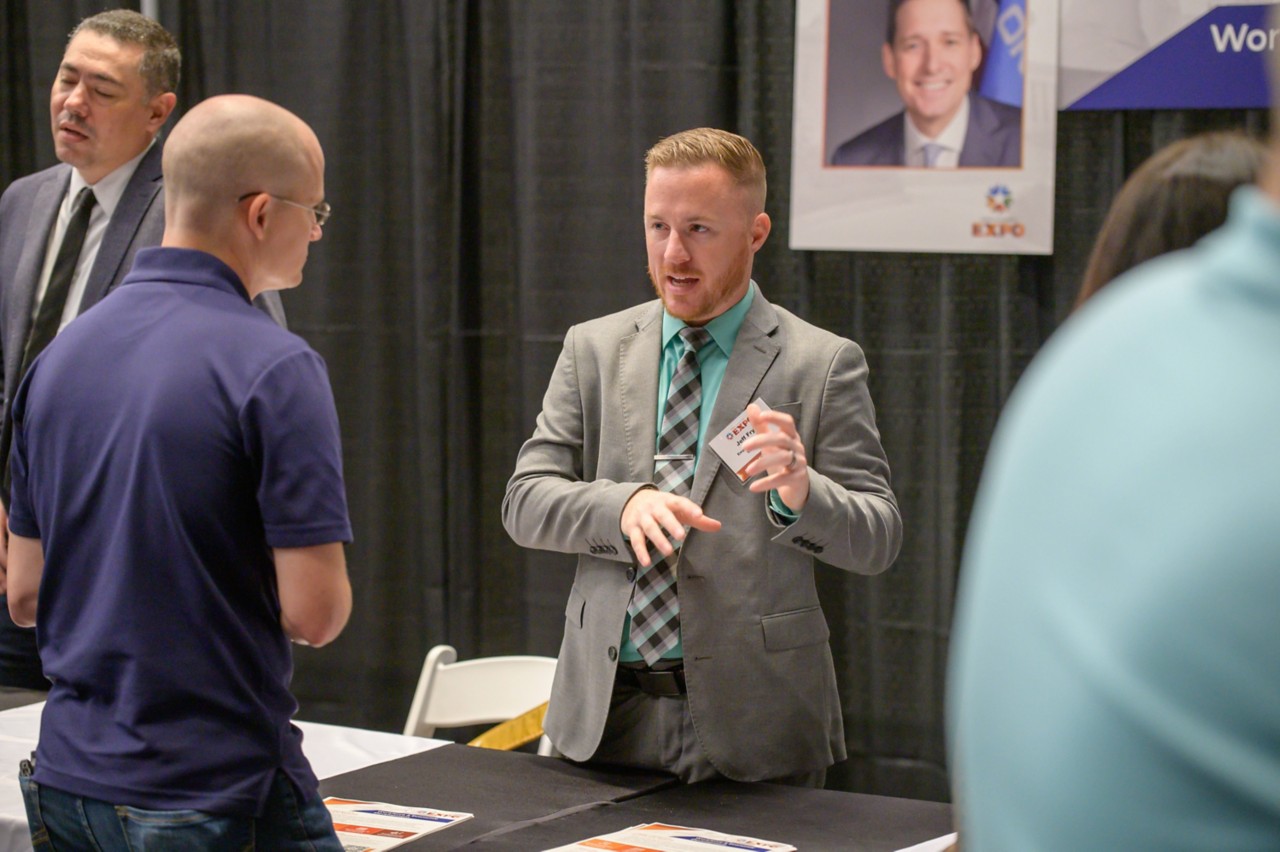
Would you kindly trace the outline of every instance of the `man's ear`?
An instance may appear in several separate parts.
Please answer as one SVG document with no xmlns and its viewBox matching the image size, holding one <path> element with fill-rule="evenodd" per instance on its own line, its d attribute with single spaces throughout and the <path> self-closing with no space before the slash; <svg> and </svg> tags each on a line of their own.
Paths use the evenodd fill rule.
<svg viewBox="0 0 1280 852">
<path fill-rule="evenodd" d="M 762 212 L 757 214 L 752 223 L 751 230 L 752 241 L 751 242 L 751 249 L 753 253 L 757 251 L 762 247 L 771 231 L 771 219 L 766 213 Z"/>
<path fill-rule="evenodd" d="M 972 58 L 970 64 L 969 70 L 972 74 L 980 66 L 983 58 L 983 48 L 981 40 L 976 32 L 970 32 L 970 45 Z"/>
<path fill-rule="evenodd" d="M 175 93 L 169 92 L 155 96 L 148 103 L 149 113 L 147 123 L 147 129 L 153 134 L 159 131 L 175 107 L 177 97 Z"/>
<path fill-rule="evenodd" d="M 882 64 L 884 72 L 889 79 L 896 81 L 896 71 L 892 46 L 885 42 L 882 46 Z"/>
<path fill-rule="evenodd" d="M 267 208 L 271 197 L 265 193 L 259 193 L 254 195 L 243 214 L 248 228 L 253 237 L 258 240 L 264 240 L 268 214 Z"/>
</svg>

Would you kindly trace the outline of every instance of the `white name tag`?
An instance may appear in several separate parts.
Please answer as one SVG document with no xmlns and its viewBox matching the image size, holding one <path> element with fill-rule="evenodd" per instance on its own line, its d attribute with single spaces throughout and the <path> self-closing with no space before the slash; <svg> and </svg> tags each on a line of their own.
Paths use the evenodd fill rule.
<svg viewBox="0 0 1280 852">
<path fill-rule="evenodd" d="M 741 481 L 746 481 L 745 468 L 761 453 L 741 450 L 742 444 L 756 433 L 748 417 L 746 409 L 710 440 L 709 445 L 737 475 Z M 769 406 L 758 397 L 753 403 L 763 411 L 770 410 Z M 770 425 L 770 429 L 776 431 L 778 427 Z"/>
</svg>

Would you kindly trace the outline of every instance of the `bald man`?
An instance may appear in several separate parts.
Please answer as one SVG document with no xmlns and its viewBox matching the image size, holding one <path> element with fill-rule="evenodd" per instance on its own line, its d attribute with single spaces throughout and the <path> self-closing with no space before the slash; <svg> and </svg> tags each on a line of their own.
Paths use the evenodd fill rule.
<svg viewBox="0 0 1280 852">
<path fill-rule="evenodd" d="M 13 182 L 0 197 L 0 396 L 0 685 L 47 691 L 33 630 L 19 628 L 9 620 L 4 593 L 7 540 L 3 534 L 8 501 L 8 458 L 12 433 L 11 403 L 26 368 L 48 339 L 119 286 L 140 248 L 158 245 L 163 235 L 162 129 L 177 101 L 181 59 L 176 39 L 157 22 L 135 11 L 114 8 L 83 19 L 70 34 L 58 68 L 51 69 L 50 116 L 53 146 L 60 163 Z M 256 304 L 285 326 L 285 314 L 278 292 L 265 292 Z M 64 244 L 75 258 L 69 266 L 58 264 Z M 76 227 L 77 209 L 88 217 Z"/>
<path fill-rule="evenodd" d="M 293 667 L 289 640 L 319 646 L 339 635 L 352 602 L 342 543 L 350 540 L 337 419 L 324 363 L 314 351 L 250 304 L 261 293 L 294 287 L 326 217 L 321 146 L 305 123 L 279 106 L 246 96 L 224 96 L 199 104 L 174 128 L 164 152 L 165 230 L 161 247 L 142 250 L 121 286 L 55 338 L 31 366 L 15 397 L 8 604 L 16 624 L 35 625 L 44 669 L 52 681 L 34 764 L 23 766 L 20 779 L 36 848 L 47 834 L 54 848 L 340 849 L 291 718 L 297 706 L 288 688 Z"/>
</svg>

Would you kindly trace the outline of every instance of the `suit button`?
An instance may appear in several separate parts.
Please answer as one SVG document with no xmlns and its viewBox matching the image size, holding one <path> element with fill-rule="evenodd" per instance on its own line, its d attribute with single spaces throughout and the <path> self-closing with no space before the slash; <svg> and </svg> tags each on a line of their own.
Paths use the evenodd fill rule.
<svg viewBox="0 0 1280 852">
<path fill-rule="evenodd" d="M 806 543 L 804 539 L 801 536 L 797 536 L 792 539 L 792 543 L 803 547 Z"/>
<path fill-rule="evenodd" d="M 626 574 L 626 578 L 629 582 L 633 582 L 636 577 L 636 570 L 634 566 L 627 568 Z"/>
<path fill-rule="evenodd" d="M 608 659 L 612 662 L 616 662 L 618 655 L 618 650 L 616 646 L 610 646 L 607 651 Z"/>
<path fill-rule="evenodd" d="M 591 545 L 589 549 L 590 554 L 594 555 L 598 555 L 600 551 L 599 545 Z"/>
<path fill-rule="evenodd" d="M 821 554 L 825 548 L 821 545 L 817 545 L 813 547 L 813 552 L 816 554 Z"/>
<path fill-rule="evenodd" d="M 616 547 L 611 544 L 606 547 L 608 547 L 608 551 L 610 555 L 617 555 L 618 552 Z"/>
</svg>

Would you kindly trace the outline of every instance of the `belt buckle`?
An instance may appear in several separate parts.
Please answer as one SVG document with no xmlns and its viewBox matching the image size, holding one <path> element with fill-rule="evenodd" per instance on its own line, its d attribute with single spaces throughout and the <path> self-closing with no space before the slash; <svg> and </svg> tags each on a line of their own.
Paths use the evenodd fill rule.
<svg viewBox="0 0 1280 852">
<path fill-rule="evenodd" d="M 634 667 L 626 666 L 620 667 L 619 672 L 625 672 L 624 678 L 632 682 L 639 690 L 656 697 L 677 697 L 687 694 L 682 662 L 674 661 L 666 669 L 656 670 L 650 667 Z"/>
</svg>

